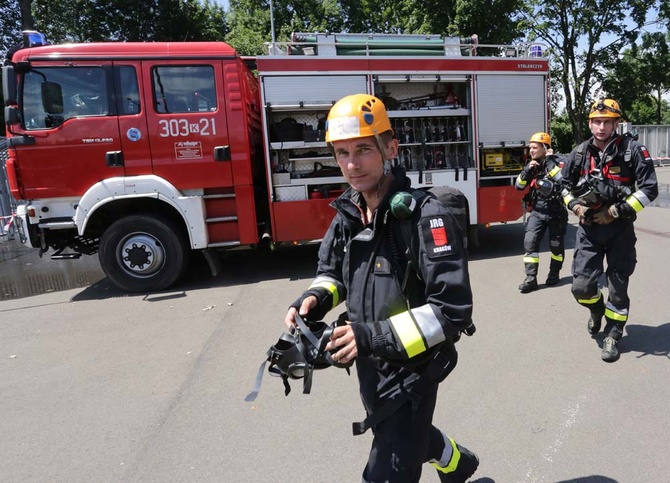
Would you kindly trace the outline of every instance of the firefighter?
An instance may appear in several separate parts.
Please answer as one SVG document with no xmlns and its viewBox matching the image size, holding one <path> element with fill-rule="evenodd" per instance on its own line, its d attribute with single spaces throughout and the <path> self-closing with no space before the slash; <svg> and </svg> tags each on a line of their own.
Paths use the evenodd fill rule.
<svg viewBox="0 0 670 483">
<path fill-rule="evenodd" d="M 355 359 L 361 394 L 367 417 L 362 423 L 354 423 L 354 434 L 360 434 L 371 428 L 374 436 L 368 462 L 363 472 L 364 482 L 418 482 L 424 462 L 432 462 L 442 482 L 464 482 L 476 471 L 479 461 L 477 456 L 432 425 L 438 387 L 428 368 L 437 368 L 426 361 L 442 354 L 442 348 L 454 347 L 452 340 L 471 325 L 472 299 L 466 255 L 455 218 L 434 198 L 427 196 L 417 200 L 403 171 L 392 169 L 390 160 L 398 156 L 398 148 L 385 107 L 379 99 L 365 93 L 342 98 L 329 111 L 325 138 L 350 188 L 332 203 L 336 214 L 320 246 L 316 279 L 287 312 L 285 322 L 290 328 L 297 312 L 309 320 L 319 320 L 342 301 L 346 303 L 346 325 L 335 328 L 327 347 L 337 362 L 346 363 Z M 419 254 L 416 271 L 408 285 L 402 282 L 410 266 L 399 227 L 404 222 L 411 229 L 413 249 Z M 447 370 L 453 359 L 438 370 Z"/>
<path fill-rule="evenodd" d="M 538 289 L 537 275 L 538 273 L 540 244 L 548 228 L 551 257 L 548 276 L 545 283 L 549 286 L 556 285 L 559 281 L 564 258 L 564 239 L 567 227 L 567 211 L 561 199 L 561 187 L 551 179 L 550 174 L 558 165 L 551 149 L 551 136 L 544 132 L 537 132 L 530 137 L 529 150 L 530 160 L 516 179 L 515 188 L 519 190 L 524 190 L 530 186 L 529 192 L 524 197 L 531 210 L 526 226 L 524 240 L 524 264 L 526 277 L 519 287 L 520 293 L 527 293 Z"/>
<path fill-rule="evenodd" d="M 646 147 L 634 140 L 632 136 L 616 134 L 622 111 L 614 99 L 601 99 L 592 104 L 589 116 L 589 127 L 593 136 L 575 148 L 566 158 L 560 175 L 565 183 L 564 200 L 568 208 L 579 218 L 572 269 L 573 275 L 572 292 L 578 303 L 591 311 L 586 327 L 590 335 L 595 336 L 600 331 L 603 315 L 606 321 L 601 356 L 604 362 L 616 362 L 619 358 L 618 342 L 622 338 L 624 326 L 628 320 L 630 303 L 628 292 L 629 279 L 636 265 L 636 238 L 633 224 L 639 211 L 650 204 L 659 194 L 654 166 Z M 598 286 L 598 281 L 603 272 L 605 258 L 608 289 L 607 301 Z"/>
</svg>

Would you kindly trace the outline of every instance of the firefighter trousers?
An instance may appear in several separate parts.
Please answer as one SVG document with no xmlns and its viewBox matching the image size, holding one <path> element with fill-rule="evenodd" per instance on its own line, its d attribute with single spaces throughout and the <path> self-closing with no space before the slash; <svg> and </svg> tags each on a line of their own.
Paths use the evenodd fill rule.
<svg viewBox="0 0 670 483">
<path fill-rule="evenodd" d="M 444 438 L 440 430 L 431 424 L 437 397 L 438 384 L 430 383 L 421 388 L 419 400 L 409 400 L 390 416 L 372 428 L 374 436 L 368 462 L 363 473 L 362 482 L 367 483 L 419 483 L 423 464 L 433 459 L 439 459 L 445 448 Z M 438 472 L 441 478 L 443 473 Z"/>
<path fill-rule="evenodd" d="M 632 221 L 616 220 L 607 225 L 589 224 L 580 224 L 577 233 L 572 268 L 573 276 L 572 293 L 579 304 L 587 308 L 597 317 L 605 316 L 607 323 L 606 333 L 617 339 L 621 338 L 624 325 L 628 319 L 630 301 L 628 295 L 629 278 L 633 274 L 636 263 L 636 237 Z M 605 259 L 607 263 L 606 275 L 608 288 L 608 297 L 606 303 L 597 283 L 603 273 Z"/>
<path fill-rule="evenodd" d="M 527 276 L 537 277 L 539 264 L 539 257 L 540 245 L 546 231 L 548 230 L 549 234 L 549 242 L 551 255 L 550 266 L 549 268 L 550 272 L 558 274 L 562 268 L 564 257 L 564 240 L 567 227 L 567 213 L 563 213 L 559 215 L 549 215 L 531 211 L 527 221 L 524 238 L 524 264 L 525 272 Z"/>
</svg>

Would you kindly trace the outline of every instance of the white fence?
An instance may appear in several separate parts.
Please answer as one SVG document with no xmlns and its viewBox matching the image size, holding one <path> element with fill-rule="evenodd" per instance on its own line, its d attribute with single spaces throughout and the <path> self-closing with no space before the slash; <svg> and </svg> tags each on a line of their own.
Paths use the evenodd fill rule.
<svg viewBox="0 0 670 483">
<path fill-rule="evenodd" d="M 646 146 L 656 166 L 670 165 L 670 125 L 634 125 L 630 123 L 622 123 L 619 127 L 619 133 L 630 132 L 638 135 L 638 141 Z"/>
</svg>

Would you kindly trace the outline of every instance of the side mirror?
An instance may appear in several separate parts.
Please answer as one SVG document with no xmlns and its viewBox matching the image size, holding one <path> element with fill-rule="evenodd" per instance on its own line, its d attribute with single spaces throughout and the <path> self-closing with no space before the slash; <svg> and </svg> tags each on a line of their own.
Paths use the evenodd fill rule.
<svg viewBox="0 0 670 483">
<path fill-rule="evenodd" d="M 2 66 L 2 89 L 5 105 L 5 106 L 16 105 L 18 102 L 16 73 L 13 65 Z"/>
<path fill-rule="evenodd" d="M 15 106 L 6 106 L 4 109 L 4 115 L 5 121 L 7 125 L 16 125 L 20 124 L 20 120 L 17 107 Z"/>
<path fill-rule="evenodd" d="M 57 83 L 47 81 L 41 84 L 41 89 L 42 105 L 45 112 L 51 114 L 63 114 L 63 98 L 61 85 Z"/>
</svg>

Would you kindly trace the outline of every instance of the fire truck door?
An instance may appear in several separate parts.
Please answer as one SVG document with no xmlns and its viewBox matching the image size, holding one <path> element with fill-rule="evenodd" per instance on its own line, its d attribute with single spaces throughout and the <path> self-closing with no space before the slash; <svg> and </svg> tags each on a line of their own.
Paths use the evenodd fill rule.
<svg viewBox="0 0 670 483">
<path fill-rule="evenodd" d="M 34 62 L 22 78 L 22 107 L 25 133 L 34 138 L 36 143 L 27 147 L 17 146 L 16 150 L 25 198 L 79 197 L 92 185 L 103 179 L 124 175 L 124 165 L 118 162 L 121 149 L 118 122 L 113 114 L 112 77 L 111 63 L 79 61 L 74 65 Z"/>
<path fill-rule="evenodd" d="M 115 93 L 119 127 L 122 149 L 122 158 L 125 174 L 129 176 L 147 174 L 152 174 L 151 148 L 147 124 L 146 114 L 151 98 L 142 96 L 140 88 L 142 76 L 140 61 L 124 61 L 122 62 L 114 62 L 114 77 Z"/>
<path fill-rule="evenodd" d="M 150 102 L 146 109 L 154 174 L 167 180 L 179 189 L 189 189 L 232 186 L 233 182 L 224 96 L 223 68 L 220 61 L 201 60 L 177 61 L 142 61 L 142 83 L 145 96 Z"/>
</svg>

